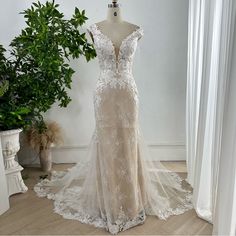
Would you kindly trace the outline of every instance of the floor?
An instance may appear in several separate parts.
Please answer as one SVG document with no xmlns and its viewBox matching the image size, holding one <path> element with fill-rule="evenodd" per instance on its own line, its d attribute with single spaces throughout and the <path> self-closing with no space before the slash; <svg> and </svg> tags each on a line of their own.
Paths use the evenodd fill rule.
<svg viewBox="0 0 236 236">
<path fill-rule="evenodd" d="M 10 203 L 11 207 L 7 212 L 0 216 L 0 235 L 109 235 L 105 230 L 81 223 L 75 220 L 69 220 L 63 219 L 60 215 L 53 213 L 53 202 L 45 198 L 38 198 L 32 189 L 35 183 L 39 180 L 39 176 L 45 174 L 37 167 L 28 167 L 23 170 L 22 174 L 25 180 L 24 180 L 29 189 L 25 194 L 16 194 L 10 197 Z M 203 220 L 198 218 L 194 210 L 189 211 L 177 216 L 172 216 L 166 221 L 160 220 L 156 217 L 148 216 L 144 224 L 130 229 L 119 234 L 122 235 L 197 235 L 212 235 L 212 225 Z M 177 172 L 183 177 L 186 177 L 186 167 L 185 162 L 162 162 L 166 167 Z M 73 164 L 54 164 L 52 169 L 61 170 L 71 167 Z"/>
</svg>

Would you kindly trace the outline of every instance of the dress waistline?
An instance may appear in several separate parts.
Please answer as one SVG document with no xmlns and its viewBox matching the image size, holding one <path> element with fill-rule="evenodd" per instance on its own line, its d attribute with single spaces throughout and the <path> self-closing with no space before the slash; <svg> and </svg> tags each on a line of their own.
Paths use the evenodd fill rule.
<svg viewBox="0 0 236 236">
<path fill-rule="evenodd" d="M 108 76 L 123 76 L 121 75 L 133 76 L 132 71 L 128 70 L 117 70 L 108 69 L 104 70 L 101 70 L 100 73 L 101 76 L 105 75 Z"/>
</svg>

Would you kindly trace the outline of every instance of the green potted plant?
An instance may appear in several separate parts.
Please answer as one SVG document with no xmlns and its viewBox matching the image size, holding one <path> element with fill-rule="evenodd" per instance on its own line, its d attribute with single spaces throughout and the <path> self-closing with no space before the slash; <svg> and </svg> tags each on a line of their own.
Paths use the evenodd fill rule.
<svg viewBox="0 0 236 236">
<path fill-rule="evenodd" d="M 10 58 L 6 59 L 4 55 L 5 50 L 1 47 L 1 63 L 0 73 L 3 78 L 9 82 L 8 89 L 1 98 L 0 109 L 0 131 L 5 132 L 13 129 L 18 131 L 25 130 L 31 126 L 39 127 L 39 132 L 44 132 L 47 128 L 43 118 L 43 114 L 57 101 L 60 107 L 66 107 L 71 100 L 68 95 L 67 90 L 71 89 L 72 77 L 74 71 L 68 63 L 71 58 L 74 59 L 83 56 L 88 61 L 96 56 L 96 52 L 92 44 L 89 43 L 84 32 L 82 32 L 82 26 L 88 18 L 85 15 L 85 10 L 81 11 L 76 7 L 73 15 L 70 19 L 65 19 L 63 14 L 58 9 L 59 5 L 52 2 L 47 1 L 44 5 L 39 2 L 31 4 L 33 5 L 21 13 L 26 20 L 26 26 L 17 37 L 14 38 L 10 44 Z"/>
</svg>

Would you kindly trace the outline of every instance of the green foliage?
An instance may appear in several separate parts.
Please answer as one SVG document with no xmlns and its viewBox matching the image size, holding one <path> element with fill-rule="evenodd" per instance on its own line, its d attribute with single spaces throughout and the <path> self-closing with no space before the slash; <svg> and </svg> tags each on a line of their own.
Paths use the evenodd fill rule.
<svg viewBox="0 0 236 236">
<path fill-rule="evenodd" d="M 26 119 L 20 119 L 21 115 L 29 115 L 27 119 L 34 119 L 42 120 L 42 114 L 51 108 L 51 106 L 57 101 L 60 107 L 66 107 L 72 99 L 68 95 L 67 90 L 71 89 L 72 77 L 74 71 L 68 63 L 70 58 L 75 59 L 84 56 L 87 62 L 96 56 L 96 52 L 92 44 L 88 43 L 85 33 L 79 31 L 88 18 L 85 15 L 85 10 L 81 11 L 76 7 L 74 13 L 71 19 L 65 19 L 63 14 L 58 9 L 59 5 L 53 1 L 44 3 L 36 2 L 32 6 L 21 13 L 26 20 L 26 27 L 21 31 L 20 35 L 14 38 L 11 43 L 11 56 L 8 61 L 4 56 L 5 51 L 0 45 L 0 71 L 1 79 L 8 80 L 9 84 L 8 89 L 1 98 L 0 111 L 0 129 L 7 129 L 18 122 L 24 127 L 23 123 Z M 6 119 L 12 119 L 12 122 L 5 126 Z M 14 115 L 18 120 L 9 117 L 9 115 Z"/>
<path fill-rule="evenodd" d="M 4 95 L 3 94 L 8 90 L 9 84 L 9 80 L 8 82 L 7 78 L 9 74 L 9 63 L 8 65 L 7 60 L 4 55 L 4 53 L 7 51 L 2 47 L 4 46 L 0 45 L 0 97 Z"/>
<path fill-rule="evenodd" d="M 10 84 L 9 81 L 11 78 L 15 76 L 14 69 L 12 66 L 11 62 L 5 58 L 4 54 L 6 50 L 4 49 L 2 45 L 0 45 L 0 130 L 5 130 L 24 127 L 25 126 L 31 122 L 29 122 L 30 118 L 30 116 L 31 110 L 26 107 L 17 105 L 16 100 L 17 102 L 17 92 L 11 93 L 8 92 Z"/>
<path fill-rule="evenodd" d="M 9 81 L 7 80 L 2 80 L 4 81 L 0 81 L 0 97 L 4 95 L 3 94 L 8 90 L 9 85 Z"/>
<path fill-rule="evenodd" d="M 13 109 L 6 107 L 8 106 L 1 106 L 0 113 L 0 130 L 7 130 L 12 129 L 25 127 L 28 124 L 30 124 L 30 109 L 29 109 L 25 107 L 19 107 L 14 111 L 11 110 Z"/>
</svg>

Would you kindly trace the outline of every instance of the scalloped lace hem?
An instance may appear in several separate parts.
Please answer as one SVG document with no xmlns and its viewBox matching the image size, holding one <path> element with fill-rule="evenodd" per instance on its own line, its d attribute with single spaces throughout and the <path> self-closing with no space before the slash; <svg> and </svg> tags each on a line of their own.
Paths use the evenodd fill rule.
<svg viewBox="0 0 236 236">
<path fill-rule="evenodd" d="M 182 214 L 187 211 L 193 209 L 192 198 L 192 191 L 188 190 L 185 190 L 185 196 L 179 204 L 174 208 L 170 208 L 159 210 L 152 206 L 145 206 L 144 208 L 135 218 L 131 219 L 127 218 L 121 209 L 120 215 L 118 219 L 117 219 L 115 223 L 109 222 L 105 217 L 89 215 L 85 213 L 82 209 L 78 212 L 70 212 L 65 206 L 65 210 L 63 207 L 63 203 L 61 204 L 60 194 L 55 194 L 50 192 L 50 190 L 43 188 L 47 183 L 51 182 L 47 179 L 45 179 L 38 183 L 34 186 L 34 190 L 38 197 L 46 197 L 49 199 L 54 200 L 54 212 L 61 215 L 63 218 L 68 219 L 77 220 L 83 223 L 92 225 L 99 228 L 103 228 L 112 234 L 117 234 L 120 232 L 144 223 L 147 216 L 149 215 L 156 216 L 162 220 L 167 220 L 170 216 L 174 215 L 178 215 Z M 183 180 L 180 176 L 175 173 L 171 172 L 170 174 L 174 177 L 179 185 L 180 187 Z M 53 177 L 54 179 L 61 176 L 66 172 L 60 171 L 55 173 Z"/>
</svg>

